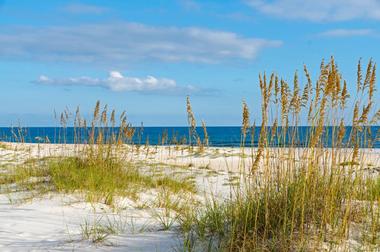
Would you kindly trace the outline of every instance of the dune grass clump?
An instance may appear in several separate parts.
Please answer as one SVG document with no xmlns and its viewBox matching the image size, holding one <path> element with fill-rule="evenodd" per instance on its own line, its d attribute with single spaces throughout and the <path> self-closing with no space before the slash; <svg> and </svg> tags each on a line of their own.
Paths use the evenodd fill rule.
<svg viewBox="0 0 380 252">
<path fill-rule="evenodd" d="M 170 191 L 174 193 L 188 192 L 195 193 L 196 189 L 195 185 L 192 181 L 177 177 L 163 174 L 155 176 L 142 173 L 137 166 L 131 163 L 122 162 L 116 159 L 98 160 L 91 160 L 81 157 L 67 157 L 63 158 L 53 158 L 46 160 L 35 160 L 15 168 L 11 174 L 3 175 L 0 178 L 0 184 L 5 185 L 15 184 L 18 191 L 25 191 L 34 192 L 36 196 L 50 192 L 69 193 L 85 193 L 87 201 L 94 202 L 101 202 L 112 206 L 115 195 L 136 198 L 138 193 L 150 189 L 158 189 L 162 188 Z"/>
<path fill-rule="evenodd" d="M 69 193 L 74 192 L 86 192 L 87 196 L 90 201 L 97 201 L 103 198 L 106 204 L 111 204 L 113 196 L 120 195 L 135 197 L 135 194 L 143 188 L 148 187 L 150 188 L 155 186 L 155 182 L 151 177 L 143 175 L 131 164 L 124 165 L 116 160 L 91 160 L 74 157 L 50 162 L 47 167 L 48 175 L 55 189 L 59 192 Z"/>
<path fill-rule="evenodd" d="M 360 61 L 357 76 L 357 94 L 350 104 L 347 83 L 343 79 L 333 58 L 328 64 L 321 63 L 319 79 L 313 85 L 308 69 L 304 67 L 306 83 L 301 87 L 297 71 L 294 77 L 292 89 L 286 81 L 273 74 L 267 79 L 266 74 L 260 76 L 259 80 L 262 100 L 260 133 L 257 148 L 251 152 L 251 164 L 243 170 L 250 172 L 245 173 L 244 187 L 232 187 L 230 200 L 224 201 L 215 199 L 201 207 L 188 212 L 181 218 L 185 250 L 233 251 L 306 251 L 323 249 L 332 250 L 362 250 L 369 251 L 380 249 L 380 214 L 379 173 L 374 170 L 367 170 L 365 155 L 359 151 L 360 146 L 372 147 L 369 136 L 380 132 L 371 132 L 371 126 L 380 123 L 374 97 L 376 74 L 376 65 L 370 60 L 363 80 Z M 244 145 L 249 125 L 249 112 L 247 104 L 243 103 L 242 147 Z M 301 133 L 298 127 L 301 122 L 310 126 L 305 141 L 300 145 Z M 346 132 L 346 125 L 352 125 L 350 132 Z M 351 116 L 352 120 L 347 120 L 347 113 Z M 346 109 L 352 104 L 353 110 Z"/>
</svg>

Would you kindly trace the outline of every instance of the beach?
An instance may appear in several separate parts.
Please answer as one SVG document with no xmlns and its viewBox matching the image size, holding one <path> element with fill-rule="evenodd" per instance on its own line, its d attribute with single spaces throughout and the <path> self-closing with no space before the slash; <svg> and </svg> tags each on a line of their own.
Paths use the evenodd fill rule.
<svg viewBox="0 0 380 252">
<path fill-rule="evenodd" d="M 112 206 L 98 202 L 87 202 L 83 193 L 72 193 L 64 194 L 55 192 L 33 195 L 33 191 L 17 190 L 15 185 L 2 186 L 0 197 L 0 250 L 5 251 L 33 250 L 38 251 L 46 250 L 53 251 L 69 251 L 73 250 L 90 251 L 95 247 L 103 251 L 174 251 L 183 247 L 183 238 L 178 230 L 177 218 L 173 217 L 173 222 L 168 230 L 164 230 L 162 220 L 156 214 L 165 210 L 158 202 L 161 196 L 159 190 L 149 189 L 139 191 L 137 198 L 117 197 Z M 190 177 L 196 184 L 197 192 L 191 195 L 179 194 L 170 196 L 177 197 L 179 201 L 183 200 L 197 202 L 204 202 L 209 201 L 213 198 L 222 201 L 230 198 L 233 188 L 239 188 L 243 186 L 242 181 L 249 176 L 252 165 L 252 152 L 255 156 L 258 148 L 222 148 L 214 147 L 206 148 L 200 152 L 195 149 L 191 151 L 185 146 L 136 146 L 126 145 L 119 149 L 119 156 L 126 162 L 135 164 L 142 172 L 158 174 L 164 173 L 169 175 L 186 178 Z M 78 149 L 86 146 L 75 145 L 7 143 L 2 143 L 0 150 L 0 170 L 1 174 L 12 172 L 13 167 L 33 159 L 42 159 L 53 156 L 60 157 L 77 155 Z M 94 243 L 83 239 L 83 231 L 84 223 L 92 223 L 98 221 L 118 226 L 119 232 L 109 235 L 103 244 Z M 379 176 L 380 170 L 380 149 L 360 149 L 360 159 L 363 164 L 357 165 L 369 176 Z M 297 160 L 301 159 L 307 149 L 290 149 L 272 148 L 269 152 L 277 153 L 275 157 L 283 156 L 284 160 L 275 160 L 269 162 L 282 162 L 292 156 Z M 351 150 L 348 149 L 339 153 L 346 153 L 347 157 L 342 157 L 342 164 L 351 154 Z M 324 149 L 325 155 L 321 159 L 327 159 L 333 151 Z M 259 169 L 253 175 L 258 176 L 266 171 Z M 356 240 L 351 237 L 353 245 Z"/>
</svg>

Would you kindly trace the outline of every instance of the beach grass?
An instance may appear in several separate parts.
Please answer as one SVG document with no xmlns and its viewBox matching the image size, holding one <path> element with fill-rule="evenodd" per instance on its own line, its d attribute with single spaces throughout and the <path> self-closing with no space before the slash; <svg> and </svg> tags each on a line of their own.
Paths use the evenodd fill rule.
<svg viewBox="0 0 380 252">
<path fill-rule="evenodd" d="M 261 130 L 257 149 L 250 154 L 252 160 L 243 188 L 231 188 L 234 193 L 227 201 L 212 200 L 201 208 L 194 209 L 182 217 L 182 229 L 185 238 L 184 247 L 187 251 L 207 250 L 212 251 L 292 251 L 329 250 L 359 250 L 372 251 L 380 248 L 380 213 L 379 174 L 372 175 L 364 170 L 363 159 L 358 153 L 365 134 L 379 134 L 379 132 L 369 132 L 370 126 L 379 122 L 379 111 L 376 111 L 374 97 L 376 74 L 376 66 L 372 61 L 368 62 L 364 80 L 362 76 L 361 61 L 358 65 L 357 76 L 357 95 L 353 103 L 353 112 L 347 109 L 349 95 L 346 83 L 343 79 L 333 58 L 326 64 L 322 62 L 318 81 L 313 86 L 308 69 L 304 67 L 306 83 L 301 90 L 297 71 L 294 77 L 292 89 L 288 83 L 274 74 L 267 78 L 266 74 L 259 77 L 262 100 Z M 312 128 L 301 155 L 298 151 L 297 140 L 300 136 L 297 130 L 288 130 L 297 126 L 305 119 Z M 249 106 L 243 100 L 242 127 L 242 146 L 243 148 L 250 124 Z M 352 117 L 352 129 L 349 142 L 343 142 L 347 111 Z M 334 127 L 331 135 L 326 135 L 323 128 L 327 125 Z M 351 236 L 359 236 L 359 245 L 352 240 Z M 274 152 L 273 147 L 287 147 Z M 326 144 L 329 140 L 330 146 Z"/>
</svg>

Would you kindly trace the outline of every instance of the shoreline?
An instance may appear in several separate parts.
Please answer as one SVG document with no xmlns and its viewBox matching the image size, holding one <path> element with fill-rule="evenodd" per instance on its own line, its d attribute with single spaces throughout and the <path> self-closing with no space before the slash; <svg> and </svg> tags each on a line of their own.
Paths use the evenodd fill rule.
<svg viewBox="0 0 380 252">
<path fill-rule="evenodd" d="M 239 172 L 248 172 L 259 149 L 258 147 L 242 147 L 238 148 L 232 147 L 205 147 L 201 149 L 195 146 L 191 152 L 188 145 L 143 145 L 141 146 L 124 144 L 115 148 L 120 156 L 127 161 L 154 163 L 152 162 L 164 163 L 171 165 L 178 165 L 192 167 L 207 167 L 211 169 L 217 170 Z M 79 144 L 57 144 L 35 143 L 20 143 L 0 142 L 0 146 L 2 145 L 9 150 L 21 150 L 26 151 L 25 154 L 29 154 L 32 158 L 52 156 L 70 156 L 75 155 L 76 151 L 83 150 L 88 147 L 98 146 L 99 145 Z M 366 166 L 368 163 L 370 167 L 380 168 L 380 148 L 359 148 L 359 159 L 360 165 Z M 320 152 L 324 159 L 328 159 L 332 153 L 336 151 L 343 155 L 339 156 L 341 163 L 348 162 L 353 152 L 353 148 L 314 148 L 313 152 Z M 295 159 L 301 159 L 306 151 L 313 150 L 309 148 L 293 147 L 277 148 L 267 147 L 270 156 L 272 152 L 280 156 L 285 156 L 292 152 Z"/>
</svg>

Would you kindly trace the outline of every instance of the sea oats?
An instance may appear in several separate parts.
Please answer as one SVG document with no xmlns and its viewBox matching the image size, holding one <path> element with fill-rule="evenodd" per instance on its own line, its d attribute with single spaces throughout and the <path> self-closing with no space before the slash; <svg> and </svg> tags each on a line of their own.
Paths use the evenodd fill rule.
<svg viewBox="0 0 380 252">
<path fill-rule="evenodd" d="M 120 121 L 122 121 L 126 116 L 126 111 L 123 111 L 120 116 Z"/>
<path fill-rule="evenodd" d="M 314 101 L 315 101 L 314 105 L 315 107 L 317 103 L 318 104 L 320 100 L 320 96 L 322 89 L 319 81 L 316 82 L 315 92 L 315 96 Z"/>
<path fill-rule="evenodd" d="M 304 88 L 301 100 L 301 106 L 306 107 L 309 100 L 309 95 L 312 95 L 312 83 L 310 75 L 307 69 L 306 65 L 304 65 L 304 71 L 307 79 L 307 83 Z"/>
<path fill-rule="evenodd" d="M 319 76 L 318 83 L 318 87 L 320 87 L 316 90 L 320 92 L 323 90 L 325 90 L 326 86 L 328 80 L 329 68 L 331 64 L 331 63 L 324 65 L 324 63 L 321 63 L 320 75 Z M 316 101 L 319 102 L 319 100 Z"/>
<path fill-rule="evenodd" d="M 309 106 L 308 114 L 307 119 L 308 117 L 308 121 L 311 125 L 312 123 L 312 115 L 314 106 L 313 101 L 313 99 Z"/>
<path fill-rule="evenodd" d="M 243 139 L 243 143 L 245 141 L 247 130 L 249 127 L 250 126 L 249 111 L 248 107 L 245 101 L 243 101 L 242 111 L 242 126 L 241 130 Z"/>
<path fill-rule="evenodd" d="M 81 115 L 80 117 L 80 108 L 78 105 L 75 113 L 75 122 L 79 123 L 80 119 Z"/>
<path fill-rule="evenodd" d="M 312 86 L 312 83 L 310 75 L 308 70 L 305 64 L 304 66 L 304 72 L 307 79 L 307 85 L 309 90 L 311 90 Z"/>
<path fill-rule="evenodd" d="M 275 77 L 275 85 L 274 89 L 275 99 L 275 104 L 279 103 L 278 102 L 278 96 L 280 93 L 279 79 L 277 75 Z"/>
<path fill-rule="evenodd" d="M 201 121 L 203 130 L 204 138 L 204 145 L 207 146 L 209 145 L 209 138 L 207 130 L 207 128 L 206 124 L 204 120 Z"/>
<path fill-rule="evenodd" d="M 115 127 L 115 122 L 116 124 L 115 117 L 115 110 L 113 109 L 111 113 L 110 120 L 112 127 Z"/>
<path fill-rule="evenodd" d="M 93 120 L 96 121 L 97 121 L 98 117 L 99 117 L 100 109 L 100 103 L 99 99 L 96 103 L 93 116 Z"/>
<path fill-rule="evenodd" d="M 340 74 L 337 73 L 335 81 L 336 81 L 334 96 L 334 100 L 336 104 L 340 102 L 341 94 L 341 78 Z"/>
<path fill-rule="evenodd" d="M 301 104 L 302 107 L 306 107 L 309 100 L 309 88 L 306 84 L 305 86 L 302 93 Z"/>
<path fill-rule="evenodd" d="M 288 85 L 285 81 L 281 79 L 281 110 L 282 126 L 287 126 L 288 122 L 287 117 L 288 119 L 288 110 L 289 100 L 288 102 L 289 94 L 289 89 Z"/>
<path fill-rule="evenodd" d="M 367 66 L 367 68 L 366 74 L 363 84 L 363 90 L 368 87 L 369 87 L 371 79 L 372 73 L 372 65 L 373 63 L 371 58 Z"/>
<path fill-rule="evenodd" d="M 99 145 L 103 143 L 103 135 L 102 131 L 99 131 L 97 135 L 96 143 Z"/>
<path fill-rule="evenodd" d="M 369 100 L 372 101 L 374 92 L 375 92 L 376 73 L 376 64 L 374 64 L 372 71 L 370 80 L 369 85 Z"/>
<path fill-rule="evenodd" d="M 102 112 L 101 117 L 101 121 L 103 124 L 104 125 L 108 124 L 107 123 L 107 113 L 108 107 L 106 104 Z"/>
<path fill-rule="evenodd" d="M 186 99 L 186 104 L 187 116 L 189 128 L 189 142 L 191 147 L 192 142 L 193 138 L 196 142 L 197 140 L 196 123 L 195 117 L 191 106 L 190 98 L 188 95 Z"/>
<path fill-rule="evenodd" d="M 274 73 L 272 73 L 270 79 L 269 85 L 267 93 L 268 99 L 272 96 L 272 91 L 274 87 L 275 83 L 275 77 Z M 269 99 L 268 102 L 269 104 Z"/>
<path fill-rule="evenodd" d="M 64 113 L 61 113 L 60 120 L 61 125 L 64 127 L 66 127 L 66 123 L 67 121 Z"/>
<path fill-rule="evenodd" d="M 337 143 L 339 146 L 342 142 L 345 135 L 346 129 L 344 124 L 344 120 L 342 119 L 341 119 L 339 127 L 338 138 Z"/>
<path fill-rule="evenodd" d="M 365 107 L 363 107 L 362 113 L 358 121 L 360 123 L 366 124 L 368 121 L 368 116 L 371 109 L 372 103 L 373 102 L 369 102 Z"/>
<path fill-rule="evenodd" d="M 362 76 L 361 63 L 361 59 L 359 59 L 357 67 L 357 93 L 361 90 L 362 82 Z"/>
<path fill-rule="evenodd" d="M 376 112 L 371 120 L 370 124 L 375 124 L 379 122 L 380 122 L 380 109 L 378 110 L 376 111 L 378 112 Z"/>
<path fill-rule="evenodd" d="M 351 141 L 351 145 L 352 144 L 356 146 L 357 145 L 357 133 L 359 126 L 359 104 L 360 103 L 356 102 L 354 107 L 352 123 Z M 352 159 L 355 160 L 355 158 Z M 354 147 L 356 148 L 358 147 Z"/>
<path fill-rule="evenodd" d="M 341 108 L 344 109 L 346 105 L 347 100 L 350 96 L 347 89 L 347 85 L 346 81 L 344 81 L 343 88 L 341 94 Z"/>
<path fill-rule="evenodd" d="M 296 71 L 294 75 L 293 87 L 293 91 L 292 98 L 290 102 L 290 106 L 294 111 L 297 115 L 298 114 L 301 108 L 301 103 L 300 101 L 299 90 L 300 92 L 299 87 L 298 76 L 298 72 Z"/>
</svg>

